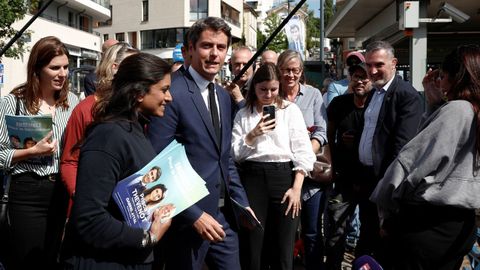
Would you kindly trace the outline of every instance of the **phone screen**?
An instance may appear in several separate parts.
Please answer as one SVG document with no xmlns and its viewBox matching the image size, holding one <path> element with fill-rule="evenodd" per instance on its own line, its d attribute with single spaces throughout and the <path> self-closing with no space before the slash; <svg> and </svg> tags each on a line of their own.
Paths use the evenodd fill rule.
<svg viewBox="0 0 480 270">
<path fill-rule="evenodd" d="M 273 105 L 267 105 L 269 106 L 264 106 L 263 109 L 263 115 L 265 115 L 269 114 L 269 117 L 265 120 L 268 121 L 274 119 L 275 119 L 275 106 Z"/>
</svg>

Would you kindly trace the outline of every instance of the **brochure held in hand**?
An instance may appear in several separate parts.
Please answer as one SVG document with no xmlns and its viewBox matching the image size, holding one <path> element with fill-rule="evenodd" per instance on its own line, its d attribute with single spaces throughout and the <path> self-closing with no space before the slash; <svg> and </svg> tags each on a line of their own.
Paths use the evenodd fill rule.
<svg viewBox="0 0 480 270">
<path fill-rule="evenodd" d="M 38 115 L 34 116 L 18 115 L 5 115 L 5 119 L 8 133 L 10 141 L 11 147 L 15 149 L 25 149 L 31 147 L 46 136 L 52 129 L 52 115 Z"/>
<path fill-rule="evenodd" d="M 186 155 L 183 145 L 173 141 L 149 163 L 136 173 L 120 181 L 114 189 L 113 196 L 129 226 L 141 228 L 147 231 L 150 227 L 153 213 L 156 209 L 160 209 L 162 220 L 163 221 L 173 217 L 200 200 L 209 194 L 204 181 L 191 166 Z"/>
<path fill-rule="evenodd" d="M 15 149 L 26 149 L 35 146 L 36 143 L 46 137 L 52 129 L 52 115 L 48 114 L 49 115 L 5 115 L 5 119 L 11 147 Z M 53 156 L 39 156 L 37 157 L 33 157 L 23 161 L 24 163 L 47 165 L 53 163 Z"/>
</svg>

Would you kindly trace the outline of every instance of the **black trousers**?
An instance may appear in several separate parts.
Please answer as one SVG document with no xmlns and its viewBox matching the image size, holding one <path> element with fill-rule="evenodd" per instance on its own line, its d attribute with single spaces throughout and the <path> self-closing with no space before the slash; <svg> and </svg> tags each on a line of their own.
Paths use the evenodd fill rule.
<svg viewBox="0 0 480 270">
<path fill-rule="evenodd" d="M 260 222 L 264 225 L 265 231 L 258 229 L 251 231 L 241 231 L 240 236 L 240 250 L 242 269 L 258 270 L 259 269 L 268 269 L 289 270 L 293 269 L 293 255 L 295 240 L 295 235 L 299 222 L 299 216 L 293 219 L 291 213 L 285 217 L 285 212 L 289 202 L 280 203 L 286 191 L 293 186 L 294 173 L 290 162 L 281 163 L 246 162 L 241 166 L 240 173 L 241 179 L 251 206 Z"/>
<path fill-rule="evenodd" d="M 66 216 L 66 209 L 68 201 L 68 195 L 57 175 L 53 175 L 41 177 L 34 173 L 23 173 L 21 174 L 12 176 L 11 181 L 9 196 L 8 214 L 10 223 L 8 244 L 10 254 L 7 269 L 54 269 L 58 267 L 57 263 L 57 259 Z"/>
<path fill-rule="evenodd" d="M 355 197 L 359 206 L 360 232 L 359 240 L 355 249 L 355 256 L 359 257 L 363 255 L 368 255 L 372 256 L 380 262 L 384 262 L 385 252 L 385 241 L 381 239 L 377 206 L 368 199 L 379 181 L 375 175 L 373 167 L 369 166 L 363 166 L 359 168 L 359 175 L 361 180 L 355 184 Z"/>
<path fill-rule="evenodd" d="M 394 270 L 456 270 L 460 269 L 463 258 L 471 248 L 476 240 L 475 231 L 475 215 L 474 210 L 457 208 L 449 206 L 420 205 L 401 205 L 399 214 L 389 221 L 391 225 L 391 238 L 388 244 L 388 254 L 391 255 L 390 260 Z"/>
</svg>

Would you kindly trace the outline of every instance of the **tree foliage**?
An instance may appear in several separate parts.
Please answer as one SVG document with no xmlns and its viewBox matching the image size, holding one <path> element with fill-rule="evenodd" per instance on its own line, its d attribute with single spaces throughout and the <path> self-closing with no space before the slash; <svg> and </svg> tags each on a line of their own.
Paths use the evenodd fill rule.
<svg viewBox="0 0 480 270">
<path fill-rule="evenodd" d="M 326 27 L 330 20 L 333 16 L 334 15 L 333 0 L 325 0 L 324 5 L 324 26 Z"/>
<path fill-rule="evenodd" d="M 270 43 L 268 46 L 268 49 L 272 50 L 278 53 L 288 48 L 288 42 L 285 34 L 284 31 L 280 31 Z M 265 23 L 266 29 L 265 27 L 266 37 L 270 37 L 275 30 L 281 23 L 281 19 L 277 14 L 273 13 L 272 13 L 266 18 Z M 260 43 L 260 39 L 257 38 L 257 43 L 259 44 L 259 48 L 263 43 L 264 42 Z"/>
<path fill-rule="evenodd" d="M 314 15 L 314 11 L 310 10 L 309 9 L 308 14 L 308 15 L 305 22 L 306 28 L 306 40 L 307 50 L 312 48 L 314 47 L 318 47 L 320 46 L 319 42 L 320 34 L 320 25 L 321 21 L 320 18 L 315 18 Z"/>
<path fill-rule="evenodd" d="M 0 9 L 1 13 L 0 20 L 0 48 L 2 48 L 14 37 L 17 32 L 12 26 L 15 21 L 23 19 L 29 8 L 36 8 L 38 5 L 38 0 L 27 1 L 23 0 L 0 0 Z M 5 57 L 10 57 L 17 58 L 21 57 L 26 50 L 25 39 L 19 38 L 4 54 Z"/>
</svg>

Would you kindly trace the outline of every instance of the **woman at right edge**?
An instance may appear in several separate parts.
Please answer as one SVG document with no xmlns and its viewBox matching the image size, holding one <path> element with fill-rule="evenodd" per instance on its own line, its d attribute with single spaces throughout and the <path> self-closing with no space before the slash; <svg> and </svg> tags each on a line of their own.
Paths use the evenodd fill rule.
<svg viewBox="0 0 480 270">
<path fill-rule="evenodd" d="M 457 48 L 446 56 L 439 70 L 429 71 L 423 79 L 423 84 L 428 105 L 427 117 L 420 127 L 417 135 L 404 147 L 390 166 L 372 194 L 370 199 L 378 205 L 382 232 L 388 243 L 388 253 L 393 255 L 390 261 L 394 270 L 458 270 L 464 257 L 471 248 L 475 240 L 475 209 L 480 207 L 480 173 L 480 47 L 476 45 L 465 45 Z"/>
</svg>

